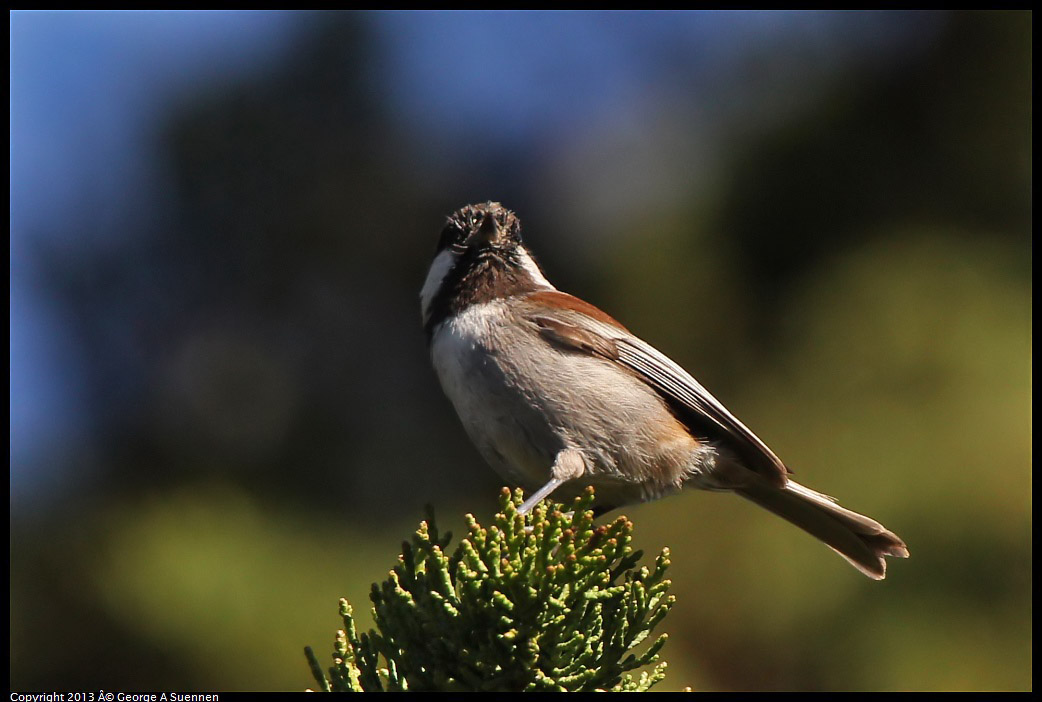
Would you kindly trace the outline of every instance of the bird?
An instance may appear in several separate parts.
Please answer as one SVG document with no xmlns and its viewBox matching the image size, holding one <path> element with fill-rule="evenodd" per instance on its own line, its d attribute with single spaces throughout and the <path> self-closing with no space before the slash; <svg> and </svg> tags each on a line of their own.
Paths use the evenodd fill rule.
<svg viewBox="0 0 1042 702">
<path fill-rule="evenodd" d="M 492 201 L 464 206 L 448 216 L 419 296 L 423 328 L 435 374 L 477 451 L 501 477 L 530 494 L 518 511 L 525 514 L 546 497 L 568 498 L 594 486 L 596 514 L 676 493 L 686 487 L 737 494 L 815 536 L 870 579 L 882 580 L 886 573 L 886 557 L 908 558 L 906 543 L 875 520 L 843 507 L 833 498 L 797 483 L 782 460 L 687 371 L 593 304 L 555 288 L 523 242 L 519 217 L 499 203 Z"/>
</svg>

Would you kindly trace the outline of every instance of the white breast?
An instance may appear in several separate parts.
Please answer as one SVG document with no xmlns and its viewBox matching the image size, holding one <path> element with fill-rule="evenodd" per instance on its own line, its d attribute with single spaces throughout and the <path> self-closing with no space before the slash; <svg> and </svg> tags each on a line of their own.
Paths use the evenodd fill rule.
<svg viewBox="0 0 1042 702">
<path fill-rule="evenodd" d="M 512 483 L 534 489 L 547 480 L 554 456 L 562 447 L 560 439 L 554 435 L 545 417 L 536 406 L 523 400 L 524 392 L 513 377 L 509 380 L 496 350 L 516 344 L 516 331 L 510 326 L 504 301 L 474 304 L 434 329 L 431 346 L 432 363 L 444 391 L 454 406 L 468 435 L 484 458 L 495 470 Z"/>
<path fill-rule="evenodd" d="M 432 363 L 444 390 L 458 410 L 479 401 L 480 391 L 466 389 L 472 379 L 472 375 L 486 365 L 488 352 L 496 346 L 496 336 L 506 322 L 506 313 L 502 302 L 497 301 L 472 305 L 459 314 L 451 317 L 437 327 L 434 331 L 431 343 Z"/>
</svg>

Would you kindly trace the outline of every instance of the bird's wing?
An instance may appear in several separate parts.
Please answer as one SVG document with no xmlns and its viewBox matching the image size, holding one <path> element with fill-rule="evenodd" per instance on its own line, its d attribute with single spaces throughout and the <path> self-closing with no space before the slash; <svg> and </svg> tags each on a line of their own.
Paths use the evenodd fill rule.
<svg viewBox="0 0 1042 702">
<path fill-rule="evenodd" d="M 771 449 L 733 415 L 695 379 L 681 367 L 649 344 L 635 336 L 607 314 L 593 306 L 568 294 L 555 291 L 543 291 L 528 296 L 526 317 L 546 340 L 558 346 L 574 351 L 598 356 L 624 367 L 656 391 L 666 402 L 675 415 L 696 437 L 720 443 L 737 455 L 747 467 L 778 486 L 786 484 L 788 470 Z"/>
</svg>

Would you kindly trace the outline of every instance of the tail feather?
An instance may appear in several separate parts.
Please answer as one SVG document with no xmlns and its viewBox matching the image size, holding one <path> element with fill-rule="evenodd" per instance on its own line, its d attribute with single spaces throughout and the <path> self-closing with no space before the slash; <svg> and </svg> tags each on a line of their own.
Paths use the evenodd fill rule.
<svg viewBox="0 0 1042 702">
<path fill-rule="evenodd" d="M 748 484 L 736 490 L 738 494 L 779 516 L 821 540 L 868 577 L 878 580 L 885 578 L 886 566 L 884 556 L 907 558 L 909 554 L 907 547 L 898 536 L 870 518 L 842 507 L 832 498 L 789 480 L 784 487 L 779 488 L 764 481 Z"/>
</svg>

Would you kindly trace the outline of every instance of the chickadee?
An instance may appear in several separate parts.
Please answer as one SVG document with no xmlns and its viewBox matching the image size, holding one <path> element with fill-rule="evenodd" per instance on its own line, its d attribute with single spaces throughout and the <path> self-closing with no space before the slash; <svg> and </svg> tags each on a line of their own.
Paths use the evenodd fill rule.
<svg viewBox="0 0 1042 702">
<path fill-rule="evenodd" d="M 423 323 L 436 375 L 482 457 L 506 480 L 533 492 L 519 510 L 526 512 L 551 493 L 566 498 L 593 484 L 599 513 L 675 493 L 685 486 L 737 493 L 817 537 L 871 579 L 885 578 L 885 556 L 908 557 L 904 541 L 874 520 L 844 508 L 832 498 L 795 483 L 781 460 L 686 371 L 597 307 L 553 287 L 521 241 L 519 218 L 497 202 L 465 206 L 448 218 L 421 294 Z"/>
</svg>

